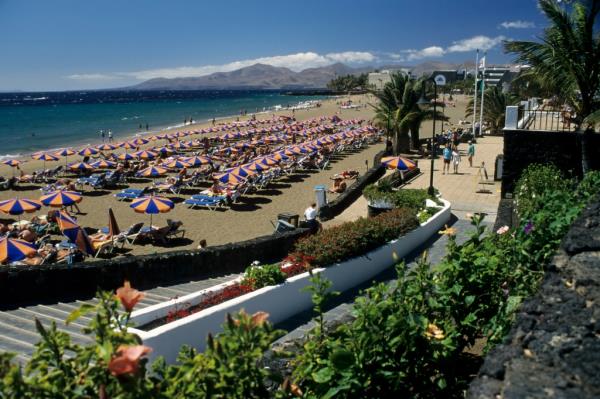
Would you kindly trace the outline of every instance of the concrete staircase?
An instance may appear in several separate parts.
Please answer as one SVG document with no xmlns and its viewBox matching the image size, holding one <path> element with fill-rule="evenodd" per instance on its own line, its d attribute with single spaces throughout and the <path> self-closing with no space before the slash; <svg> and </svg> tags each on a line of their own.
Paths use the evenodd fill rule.
<svg viewBox="0 0 600 399">
<path fill-rule="evenodd" d="M 36 317 L 46 327 L 55 322 L 59 330 L 69 333 L 73 343 L 85 345 L 92 342 L 93 338 L 83 333 L 82 329 L 92 317 L 84 316 L 66 326 L 64 321 L 72 311 L 76 310 L 83 304 L 97 304 L 97 299 L 93 298 L 65 303 L 43 304 L 26 306 L 10 310 L 0 311 L 0 352 L 12 352 L 17 354 L 16 360 L 23 363 L 29 360 L 34 350 L 34 345 L 39 341 L 40 337 L 35 327 Z M 241 274 L 232 274 L 225 276 L 190 282 L 169 286 L 159 286 L 144 292 L 145 296 L 135 309 L 139 309 L 192 293 L 237 278 Z"/>
</svg>

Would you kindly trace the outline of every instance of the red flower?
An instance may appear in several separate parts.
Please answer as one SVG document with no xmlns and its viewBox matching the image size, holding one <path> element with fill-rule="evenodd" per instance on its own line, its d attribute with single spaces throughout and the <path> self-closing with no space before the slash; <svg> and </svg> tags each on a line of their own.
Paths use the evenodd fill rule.
<svg viewBox="0 0 600 399">
<path fill-rule="evenodd" d="M 129 281 L 126 280 L 123 287 L 119 288 L 116 292 L 116 296 L 123 305 L 123 306 L 127 312 L 131 312 L 135 306 L 145 295 L 139 291 L 135 289 L 131 288 Z"/>
<path fill-rule="evenodd" d="M 253 326 L 258 327 L 258 326 L 262 326 L 268 317 L 269 315 L 268 313 L 260 311 L 253 314 L 251 318 Z"/>
<path fill-rule="evenodd" d="M 142 345 L 130 346 L 121 345 L 117 350 L 117 356 L 112 358 L 109 363 L 108 368 L 112 375 L 116 376 L 127 375 L 132 375 L 138 372 L 140 358 L 145 355 L 149 354 L 153 349 Z"/>
</svg>

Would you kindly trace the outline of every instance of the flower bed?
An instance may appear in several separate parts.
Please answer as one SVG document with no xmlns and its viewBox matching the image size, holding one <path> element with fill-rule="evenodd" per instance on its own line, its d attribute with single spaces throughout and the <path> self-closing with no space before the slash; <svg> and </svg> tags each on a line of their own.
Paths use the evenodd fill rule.
<svg viewBox="0 0 600 399">
<path fill-rule="evenodd" d="M 270 320 L 274 323 L 285 321 L 294 315 L 311 308 L 311 295 L 301 290 L 310 284 L 310 274 L 302 270 L 302 261 L 315 242 L 309 240 L 299 243 L 293 256 L 301 261 L 285 265 L 281 268 L 287 274 L 302 273 L 288 278 L 283 284 L 264 287 L 200 310 L 207 298 L 224 298 L 223 292 L 231 290 L 231 286 L 241 283 L 242 278 L 163 303 L 142 309 L 132 314 L 132 321 L 140 327 L 177 313 L 181 314 L 182 303 L 192 309 L 198 309 L 196 313 L 146 331 L 139 329 L 130 330 L 141 338 L 144 344 L 155 348 L 151 356 L 163 355 L 168 362 L 174 362 L 181 345 L 194 343 L 195 349 L 204 350 L 205 342 L 201 339 L 208 334 L 221 331 L 221 325 L 226 315 L 244 309 L 248 312 L 264 311 L 270 314 Z M 319 265 L 311 273 L 321 274 L 333 283 L 332 289 L 344 291 L 363 283 L 397 262 L 427 240 L 449 221 L 451 211 L 449 202 L 442 200 L 443 206 L 426 222 L 419 224 L 414 213 L 399 209 L 388 215 L 382 215 L 377 218 L 359 220 L 353 224 L 344 224 L 343 234 L 359 225 L 366 230 L 365 236 L 369 239 L 354 236 L 360 242 L 352 246 L 345 242 L 339 250 L 330 245 L 330 250 L 313 254 L 313 265 Z M 361 248 L 364 252 L 357 253 L 356 248 Z"/>
</svg>

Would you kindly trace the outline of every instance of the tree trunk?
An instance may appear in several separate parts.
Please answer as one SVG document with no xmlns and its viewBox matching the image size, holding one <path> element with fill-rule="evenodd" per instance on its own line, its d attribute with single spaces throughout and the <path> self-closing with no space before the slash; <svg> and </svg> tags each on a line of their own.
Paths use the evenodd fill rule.
<svg viewBox="0 0 600 399">
<path fill-rule="evenodd" d="M 411 146 L 413 150 L 418 150 L 420 147 L 420 137 L 419 126 L 417 125 L 418 126 L 413 126 L 410 131 L 411 133 L 410 138 L 411 136 Z"/>
<path fill-rule="evenodd" d="M 408 130 L 401 131 L 397 131 L 395 136 L 394 145 L 394 155 L 398 155 L 402 153 L 407 153 L 410 149 L 410 138 L 408 134 Z"/>
</svg>

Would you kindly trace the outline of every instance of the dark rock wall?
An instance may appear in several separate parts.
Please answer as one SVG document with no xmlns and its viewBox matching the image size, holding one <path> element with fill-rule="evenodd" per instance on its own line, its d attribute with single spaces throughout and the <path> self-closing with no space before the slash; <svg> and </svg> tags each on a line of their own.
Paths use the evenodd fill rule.
<svg viewBox="0 0 600 399">
<path fill-rule="evenodd" d="M 540 164 L 551 163 L 555 165 L 567 175 L 581 177 L 582 173 L 582 152 L 581 147 L 582 137 L 585 133 L 587 141 L 585 147 L 591 168 L 596 170 L 600 169 L 600 134 L 587 133 L 514 130 L 504 130 L 504 159 L 502 181 L 502 197 L 505 197 L 506 193 L 512 193 L 516 182 L 520 176 L 521 172 L 529 165 L 535 163 Z"/>
<path fill-rule="evenodd" d="M 600 398 L 600 197 L 593 203 L 587 207 L 564 238 L 559 251 L 549 266 L 540 291 L 537 295 L 525 301 L 517 315 L 515 324 L 505 342 L 492 350 L 486 358 L 478 376 L 471 384 L 467 397 L 472 399 L 495 398 Z"/>
</svg>

